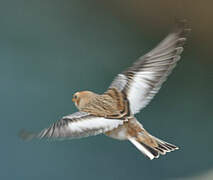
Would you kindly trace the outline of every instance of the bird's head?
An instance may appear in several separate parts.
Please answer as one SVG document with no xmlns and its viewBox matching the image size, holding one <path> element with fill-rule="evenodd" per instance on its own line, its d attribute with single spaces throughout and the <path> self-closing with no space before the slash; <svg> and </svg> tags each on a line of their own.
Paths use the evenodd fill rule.
<svg viewBox="0 0 213 180">
<path fill-rule="evenodd" d="M 84 107 L 91 99 L 92 98 L 95 96 L 95 93 L 88 91 L 82 91 L 80 92 L 76 92 L 73 96 L 72 101 L 75 103 L 76 107 L 80 109 Z"/>
</svg>

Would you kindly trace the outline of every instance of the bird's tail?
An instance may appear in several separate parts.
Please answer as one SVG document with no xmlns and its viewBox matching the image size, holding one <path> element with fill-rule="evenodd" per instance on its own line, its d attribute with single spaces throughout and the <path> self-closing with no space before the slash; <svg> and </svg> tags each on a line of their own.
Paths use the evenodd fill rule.
<svg viewBox="0 0 213 180">
<path fill-rule="evenodd" d="M 151 160 L 160 156 L 158 155 L 164 155 L 168 152 L 170 152 L 179 149 L 178 147 L 172 144 L 166 142 L 155 137 L 151 135 L 146 132 L 145 134 L 143 133 L 139 133 L 137 137 L 130 137 L 128 138 L 131 143 L 135 145 L 138 149 L 139 150 L 146 156 Z"/>
</svg>

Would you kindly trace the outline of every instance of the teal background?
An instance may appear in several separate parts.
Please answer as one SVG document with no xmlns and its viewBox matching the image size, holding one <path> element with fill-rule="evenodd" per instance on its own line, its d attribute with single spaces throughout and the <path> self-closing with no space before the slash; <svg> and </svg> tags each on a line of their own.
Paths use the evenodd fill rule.
<svg viewBox="0 0 213 180">
<path fill-rule="evenodd" d="M 17 179 L 46 180 L 71 179 L 75 180 L 92 179 L 110 180 L 151 179 L 181 179 L 199 176 L 198 179 L 202 179 L 203 173 L 208 180 L 213 178 L 204 174 L 213 171 L 213 144 L 212 137 L 213 115 L 212 102 L 213 82 L 211 34 L 212 23 L 210 9 L 210 2 L 203 5 L 195 2 L 191 8 L 188 0 L 186 4 L 177 3 L 177 1 L 162 1 L 156 4 L 156 1 L 113 1 L 53 0 L 31 0 L 5 1 L 1 0 L 0 5 L 0 109 L 1 118 L 0 135 L 1 140 L 0 157 L 0 178 L 6 180 Z M 82 139 L 63 141 L 40 141 L 24 142 L 16 136 L 21 128 L 37 131 L 48 126 L 63 116 L 77 111 L 71 100 L 74 92 L 82 90 L 90 90 L 100 93 L 104 92 L 112 80 L 117 74 L 130 65 L 140 56 L 156 45 L 172 28 L 175 16 L 186 17 L 192 30 L 181 60 L 176 68 L 155 98 L 137 117 L 142 122 L 146 129 L 154 135 L 179 146 L 180 150 L 151 161 L 147 159 L 134 147 L 129 142 L 117 141 L 101 135 Z M 194 15 L 199 11 L 203 11 L 198 16 Z"/>
</svg>

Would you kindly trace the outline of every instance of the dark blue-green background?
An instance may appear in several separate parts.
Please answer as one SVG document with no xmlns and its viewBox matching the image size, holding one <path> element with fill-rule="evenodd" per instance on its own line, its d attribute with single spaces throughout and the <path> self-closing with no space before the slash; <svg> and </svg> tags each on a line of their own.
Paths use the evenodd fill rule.
<svg viewBox="0 0 213 180">
<path fill-rule="evenodd" d="M 84 0 L 17 0 L 0 0 L 0 113 L 1 117 L 0 136 L 1 140 L 0 153 L 0 178 L 6 180 L 19 180 L 28 179 L 32 180 L 61 179 L 84 180 L 114 180 L 121 179 L 125 180 L 136 179 L 154 180 L 159 179 L 183 179 L 187 177 L 200 175 L 213 171 L 213 143 L 212 139 L 213 115 L 212 103 L 213 97 L 213 67 L 211 39 L 212 18 L 209 7 L 211 3 L 205 5 L 191 1 L 182 4 L 177 1 L 140 1 L 114 0 L 104 1 L 92 0 L 88 1 Z M 24 142 L 16 136 L 18 131 L 23 128 L 36 131 L 48 126 L 63 116 L 77 111 L 71 100 L 74 92 L 82 90 L 90 90 L 100 93 L 104 92 L 115 75 L 133 63 L 135 59 L 155 46 L 170 31 L 175 16 L 187 18 L 192 29 L 182 59 L 159 93 L 147 108 L 136 116 L 152 134 L 179 146 L 180 150 L 151 161 L 147 159 L 134 147 L 129 142 L 117 141 L 104 136 L 99 136 L 76 140 L 47 142 L 43 141 Z M 195 14 L 202 11 L 199 16 Z M 212 179 L 208 175 L 207 179 Z"/>
</svg>

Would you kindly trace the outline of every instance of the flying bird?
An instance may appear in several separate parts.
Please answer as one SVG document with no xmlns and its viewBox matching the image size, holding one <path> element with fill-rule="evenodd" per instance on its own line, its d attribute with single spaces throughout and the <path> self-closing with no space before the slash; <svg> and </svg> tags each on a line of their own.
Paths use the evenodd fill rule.
<svg viewBox="0 0 213 180">
<path fill-rule="evenodd" d="M 38 133 L 33 133 L 23 130 L 20 132 L 20 136 L 25 140 L 29 140 L 33 138 L 40 138 L 65 139 L 86 137 L 92 135 L 97 135 L 103 133 L 112 138 L 119 140 L 129 140 L 140 151 L 151 160 L 172 151 L 178 149 L 178 147 L 155 137 L 145 130 L 141 123 L 136 119 L 135 115 L 148 104 L 159 90 L 162 84 L 167 78 L 179 60 L 182 52 L 184 43 L 189 30 L 185 25 L 185 21 L 180 21 L 176 26 L 172 32 L 152 50 L 138 59 L 133 65 L 121 73 L 117 75 L 105 93 L 99 94 L 89 91 L 83 91 L 75 93 L 72 100 L 79 111 L 70 115 L 65 116 L 54 124 Z"/>
</svg>

